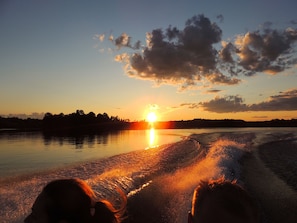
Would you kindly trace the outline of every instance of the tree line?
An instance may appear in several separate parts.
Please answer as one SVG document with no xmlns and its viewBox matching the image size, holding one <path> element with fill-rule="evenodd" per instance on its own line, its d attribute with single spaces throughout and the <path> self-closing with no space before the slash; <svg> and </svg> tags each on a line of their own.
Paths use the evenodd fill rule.
<svg viewBox="0 0 297 223">
<path fill-rule="evenodd" d="M 69 114 L 54 114 L 47 112 L 41 120 L 29 118 L 25 119 L 15 118 L 5 118 L 0 116 L 0 129 L 13 129 L 27 131 L 38 130 L 47 133 L 63 133 L 67 134 L 78 133 L 99 133 L 105 131 L 109 131 L 129 129 L 147 129 L 153 127 L 157 129 L 174 129 L 197 128 L 232 127 L 297 127 L 297 119 L 286 120 L 282 119 L 275 119 L 268 121 L 249 121 L 229 119 L 216 120 L 204 119 L 183 120 L 163 122 L 157 122 L 152 125 L 144 121 L 138 121 L 132 122 L 128 119 L 122 119 L 117 116 L 110 116 L 106 113 L 100 113 L 96 115 L 93 111 L 86 114 L 83 110 L 75 110 L 77 111 Z"/>
<path fill-rule="evenodd" d="M 120 119 L 118 116 L 110 116 L 106 113 L 101 114 L 100 112 L 97 116 L 94 112 L 90 112 L 85 114 L 83 110 L 77 110 L 76 112 L 69 114 L 65 115 L 61 113 L 57 115 L 54 115 L 50 113 L 46 113 L 42 121 L 42 127 L 44 131 L 66 131 L 70 130 L 81 131 L 96 131 L 114 129 L 122 129 L 126 127 L 129 120 Z"/>
<path fill-rule="evenodd" d="M 93 111 L 86 114 L 83 110 L 75 110 L 77 111 L 69 114 L 59 113 L 61 114 L 53 114 L 49 112 L 45 113 L 43 119 L 33 119 L 31 118 L 23 119 L 15 117 L 11 117 L 5 118 L 0 116 L 0 129 L 7 129 L 30 130 L 57 131 L 78 130 L 95 130 L 97 131 L 101 129 L 103 130 L 107 128 L 123 128 L 125 124 L 129 123 L 130 120 L 126 119 L 122 119 L 117 116 L 110 116 L 106 113 L 100 113 L 96 115 Z"/>
<path fill-rule="evenodd" d="M 101 113 L 97 114 L 97 116 L 94 112 L 90 112 L 86 115 L 83 110 L 78 110 L 75 112 L 70 114 L 64 115 L 63 113 L 57 114 L 59 115 L 49 113 L 45 113 L 43 120 L 43 122 L 45 126 L 49 126 L 53 125 L 53 121 L 55 124 L 74 125 L 81 125 L 97 123 L 110 122 L 117 122 L 115 123 L 122 122 L 129 122 L 129 120 L 120 119 L 118 116 L 110 116 L 106 113 L 101 114 Z"/>
</svg>

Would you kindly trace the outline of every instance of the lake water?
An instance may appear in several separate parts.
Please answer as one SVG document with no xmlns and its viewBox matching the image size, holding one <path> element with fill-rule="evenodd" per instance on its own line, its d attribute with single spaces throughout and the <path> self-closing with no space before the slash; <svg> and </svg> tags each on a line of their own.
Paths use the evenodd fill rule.
<svg viewBox="0 0 297 223">
<path fill-rule="evenodd" d="M 42 189 L 49 181 L 59 178 L 80 178 L 84 180 L 97 192 L 99 197 L 108 198 L 113 198 L 117 196 L 115 188 L 119 188 L 126 193 L 130 207 L 130 214 L 129 223 L 145 222 L 176 223 L 187 222 L 187 215 L 193 190 L 201 179 L 215 179 L 221 177 L 232 180 L 234 179 L 241 183 L 242 166 L 240 160 L 243 155 L 251 153 L 258 157 L 259 145 L 265 145 L 266 155 L 274 147 L 274 151 L 280 147 L 282 152 L 289 151 L 287 156 L 276 156 L 269 162 L 278 167 L 283 166 L 284 179 L 283 186 L 278 193 L 282 197 L 278 200 L 276 191 L 266 196 L 271 198 L 270 204 L 287 204 L 288 199 L 297 199 L 297 195 L 288 185 L 295 186 L 295 180 L 291 183 L 292 175 L 297 168 L 296 158 L 297 142 L 297 128 L 214 128 L 210 129 L 131 130 L 95 135 L 89 135 L 77 137 L 68 137 L 46 136 L 38 132 L 24 133 L 10 131 L 0 132 L 0 223 L 20 223 L 30 211 L 33 202 Z M 286 206 L 286 210 L 294 210 L 285 216 L 292 217 L 297 208 Z M 142 210 L 141 220 L 136 218 Z M 293 164 L 291 168 L 286 168 L 287 163 Z M 279 179 L 273 175 L 272 179 Z M 267 182 L 274 182 L 269 178 Z M 260 198 L 263 193 L 260 189 Z M 157 197 L 159 202 L 154 202 Z M 275 185 L 276 190 L 279 185 Z"/>
<path fill-rule="evenodd" d="M 174 143 L 192 134 L 196 134 L 218 132 L 229 132 L 252 131 L 254 132 L 276 131 L 280 129 L 266 128 L 212 128 L 210 129 L 163 129 L 159 130 L 155 129 L 143 130 L 127 130 L 94 135 L 81 135 L 76 137 L 72 136 L 47 136 L 39 132 L 28 132 L 0 131 L 0 177 L 14 176 L 26 173 L 32 173 L 53 168 L 57 168 L 78 163 L 80 163 L 124 153 L 151 148 L 170 143 Z"/>
<path fill-rule="evenodd" d="M 112 156 L 133 151 L 157 147 L 157 146 L 176 142 L 193 133 L 199 133 L 212 131 L 214 130 L 205 129 L 195 130 L 191 129 L 159 130 L 151 129 L 149 130 L 127 130 L 95 135 L 71 136 L 48 136 L 44 135 L 40 132 L 30 132 L 0 131 L 0 177 L 14 176 L 20 174 L 38 172 L 49 169 L 61 167 L 74 164 Z"/>
</svg>

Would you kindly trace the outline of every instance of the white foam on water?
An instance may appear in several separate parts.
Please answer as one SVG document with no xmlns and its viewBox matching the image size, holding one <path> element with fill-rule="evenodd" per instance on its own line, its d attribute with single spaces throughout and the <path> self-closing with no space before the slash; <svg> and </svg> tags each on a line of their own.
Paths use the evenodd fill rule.
<svg viewBox="0 0 297 223">
<path fill-rule="evenodd" d="M 251 143 L 254 138 L 253 134 L 245 133 L 235 134 L 225 133 L 217 138 L 217 134 L 207 138 L 207 140 L 201 139 L 202 135 L 194 135 L 185 138 L 179 142 L 146 150 L 136 151 L 69 167 L 29 176 L 25 178 L 12 179 L 8 181 L 0 181 L 0 223 L 18 223 L 23 222 L 24 217 L 28 214 L 35 199 L 42 189 L 49 181 L 60 178 L 80 178 L 86 181 L 97 193 L 99 197 L 107 198 L 118 196 L 116 188 L 121 188 L 128 196 L 133 196 L 152 184 L 157 178 L 160 183 L 160 190 L 167 194 L 169 193 L 172 198 L 167 208 L 171 222 L 185 222 L 186 213 L 189 209 L 193 190 L 201 179 L 214 179 L 223 176 L 228 179 L 238 179 L 240 175 L 240 165 L 239 161 L 243 154 L 250 151 Z"/>
<path fill-rule="evenodd" d="M 163 189 L 165 193 L 170 193 L 173 195 L 170 203 L 167 208 L 167 214 L 170 223 L 174 223 L 187 222 L 187 217 L 186 213 L 190 210 L 191 204 L 191 200 L 193 191 L 200 181 L 203 180 L 215 179 L 223 177 L 227 179 L 234 180 L 239 179 L 240 175 L 240 166 L 239 161 L 244 154 L 250 151 L 251 147 L 251 143 L 254 137 L 254 134 L 238 134 L 236 135 L 227 133 L 222 136 L 215 134 L 212 136 L 204 135 L 202 139 L 201 135 L 193 135 L 189 138 L 193 138 L 199 141 L 204 141 L 205 137 L 212 140 L 207 143 L 201 144 L 200 149 L 204 150 L 205 156 L 198 159 L 190 165 L 171 173 L 164 177 L 162 184 L 165 185 Z"/>
<path fill-rule="evenodd" d="M 103 198 L 110 197 L 114 197 L 118 195 L 115 189 L 119 188 L 128 194 L 130 192 L 136 190 L 135 194 L 144 187 L 150 180 L 149 176 L 162 170 L 159 166 L 160 159 L 160 155 L 169 146 L 163 146 L 153 149 L 132 152 L 90 162 L 61 169 L 58 169 L 24 177 L 7 179 L 0 181 L 0 223 L 15 223 L 22 222 L 24 218 L 30 211 L 32 205 L 35 199 L 45 185 L 49 182 L 55 179 L 66 178 L 79 178 L 87 181 L 88 184 L 97 192 L 98 196 Z M 162 157 L 162 161 L 165 162 L 165 157 Z"/>
</svg>

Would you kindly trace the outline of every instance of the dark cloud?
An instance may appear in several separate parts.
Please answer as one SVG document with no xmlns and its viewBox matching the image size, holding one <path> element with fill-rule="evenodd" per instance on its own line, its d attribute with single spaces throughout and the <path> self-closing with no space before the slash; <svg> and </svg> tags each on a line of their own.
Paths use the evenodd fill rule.
<svg viewBox="0 0 297 223">
<path fill-rule="evenodd" d="M 297 110 L 297 89 L 293 89 L 285 92 L 281 92 L 277 95 L 271 96 L 267 101 L 260 103 L 251 105 L 250 108 L 250 110 L 255 111 L 292 111 Z"/>
<path fill-rule="evenodd" d="M 217 15 L 216 18 L 221 22 L 225 21 L 224 20 L 224 19 L 223 15 L 219 14 L 221 15 Z"/>
<path fill-rule="evenodd" d="M 113 38 L 115 37 L 111 36 L 110 35 L 109 40 L 119 49 L 123 47 L 127 47 L 133 49 L 140 49 L 140 41 L 137 41 L 134 45 L 133 47 L 131 44 L 131 39 L 132 39 L 128 34 L 124 33 L 123 32 L 120 36 L 115 39 Z"/>
<path fill-rule="evenodd" d="M 266 101 L 256 104 L 250 104 L 252 105 L 245 104 L 243 99 L 239 96 L 216 97 L 216 98 L 207 102 L 203 102 L 195 104 L 195 107 L 192 103 L 188 108 L 195 108 L 200 107 L 207 111 L 219 113 L 235 112 L 254 111 L 293 111 L 297 110 L 297 89 L 293 89 L 285 92 L 281 92 L 277 95 L 272 96 Z"/>
<path fill-rule="evenodd" d="M 218 93 L 222 91 L 220 90 L 216 89 L 212 89 L 207 91 L 209 93 Z"/>
<path fill-rule="evenodd" d="M 218 97 L 217 97 L 214 99 L 207 102 L 203 102 L 199 103 L 199 106 L 203 108 L 203 110 L 213 112 L 219 113 L 238 112 L 247 111 L 247 105 L 243 103 L 243 99 L 241 97 L 237 96 L 228 96 L 224 98 Z"/>
<path fill-rule="evenodd" d="M 212 83 L 215 84 L 220 84 L 231 85 L 235 85 L 242 81 L 241 80 L 237 78 L 232 78 L 228 76 L 224 75 L 221 73 L 212 73 L 214 74 L 210 74 L 206 76 L 206 79 Z"/>
<path fill-rule="evenodd" d="M 269 23 L 265 23 L 262 31 L 249 32 L 244 35 L 238 36 L 235 43 L 229 43 L 224 45 L 220 52 L 220 57 L 224 63 L 222 66 L 224 68 L 229 67 L 228 71 L 232 74 L 238 74 L 243 73 L 248 76 L 253 75 L 258 72 L 265 72 L 271 74 L 275 74 L 291 67 L 291 65 L 296 63 L 296 59 L 291 55 L 294 51 L 294 45 L 297 39 L 297 29 L 289 28 L 283 31 L 274 30 L 270 28 L 271 24 Z M 234 70 L 235 66 L 244 68 Z M 236 62 L 234 59 L 235 55 L 237 58 Z M 229 65 L 225 64 L 229 63 Z"/>
<path fill-rule="evenodd" d="M 221 40 L 222 31 L 215 22 L 213 23 L 203 15 L 197 15 L 186 21 L 184 29 L 179 29 L 175 27 L 169 26 L 165 31 L 161 29 L 156 29 L 147 34 L 147 46 L 140 52 L 135 52 L 129 55 L 129 59 L 122 61 L 126 63 L 127 73 L 130 77 L 152 80 L 158 83 L 163 83 L 180 85 L 184 88 L 194 85 L 205 79 L 212 83 L 221 84 L 237 84 L 239 80 L 225 76 L 217 68 L 217 59 L 218 53 L 213 45 L 219 43 Z"/>
<path fill-rule="evenodd" d="M 265 72 L 271 74 L 275 74 L 293 66 L 297 63 L 297 59 L 294 56 L 294 49 L 297 38 L 297 29 L 292 28 L 288 28 L 284 30 L 278 30 L 272 29 L 272 23 L 268 22 L 264 23 L 261 30 L 252 32 L 237 36 L 235 40 L 230 42 L 221 41 L 222 31 L 218 25 L 203 15 L 197 15 L 187 20 L 183 29 L 170 26 L 165 29 L 155 29 L 147 33 L 146 46 L 142 46 L 138 40 L 135 44 L 131 44 L 131 37 L 124 33 L 115 39 L 110 37 L 111 42 L 119 49 L 127 47 L 133 50 L 131 52 L 116 56 L 116 60 L 125 64 L 125 71 L 130 77 L 153 81 L 158 84 L 168 84 L 179 85 L 182 90 L 198 84 L 202 85 L 211 83 L 212 84 L 236 85 L 240 82 L 239 75 L 251 76 L 259 72 Z M 223 16 L 218 14 L 217 19 L 223 20 Z M 220 42 L 222 42 L 222 46 L 220 50 L 217 49 Z"/>
<path fill-rule="evenodd" d="M 234 63 L 233 54 L 236 53 L 237 50 L 235 46 L 231 43 L 227 43 L 223 42 L 223 47 L 219 53 L 220 58 L 226 63 L 232 63 L 230 64 Z"/>
<path fill-rule="evenodd" d="M 195 103 L 184 103 L 179 106 L 181 107 L 186 107 L 191 109 L 195 109 L 199 108 L 199 104 Z"/>
</svg>

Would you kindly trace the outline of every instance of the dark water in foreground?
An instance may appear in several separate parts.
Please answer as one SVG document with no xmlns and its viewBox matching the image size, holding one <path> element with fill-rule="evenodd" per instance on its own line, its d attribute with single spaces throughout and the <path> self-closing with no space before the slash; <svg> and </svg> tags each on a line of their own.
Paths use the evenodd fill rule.
<svg viewBox="0 0 297 223">
<path fill-rule="evenodd" d="M 177 130 L 168 130 L 167 134 L 175 137 L 150 145 L 151 141 L 143 138 L 145 134 L 139 133 L 139 139 L 134 135 L 128 141 L 138 145 L 139 149 L 129 149 L 125 151 L 117 152 L 94 158 L 88 156 L 83 160 L 76 160 L 54 168 L 46 168 L 41 171 L 29 171 L 15 177 L 2 177 L 0 183 L 0 222 L 20 223 L 30 210 L 32 204 L 44 185 L 49 181 L 59 178 L 77 177 L 86 180 L 98 193 L 99 197 L 114 198 L 118 195 L 113 190 L 119 186 L 128 196 L 128 217 L 126 222 L 166 222 L 171 223 L 176 222 L 187 222 L 187 212 L 190 207 L 193 189 L 201 179 L 213 179 L 223 176 L 228 179 L 238 179 L 239 183 L 244 185 L 241 158 L 246 154 L 257 152 L 262 144 L 267 143 L 277 144 L 279 140 L 289 140 L 295 145 L 297 137 L 297 128 L 289 128 L 275 129 L 262 128 L 258 129 L 228 129 L 186 130 L 182 133 Z M 296 158 L 286 155 L 284 159 L 296 167 Z M 125 138 L 115 140 L 118 145 L 125 144 Z M 55 147 L 60 148 L 64 146 L 66 142 L 54 143 Z M 99 143 L 93 143 L 90 150 Z M 289 193 L 289 190 L 284 189 L 283 193 Z M 137 143 L 145 141 L 141 146 Z M 271 160 L 272 164 L 279 160 Z M 62 154 L 57 154 L 53 157 L 58 157 Z M 286 176 L 283 177 L 286 186 Z M 291 146 L 289 150 L 297 148 Z"/>
</svg>

